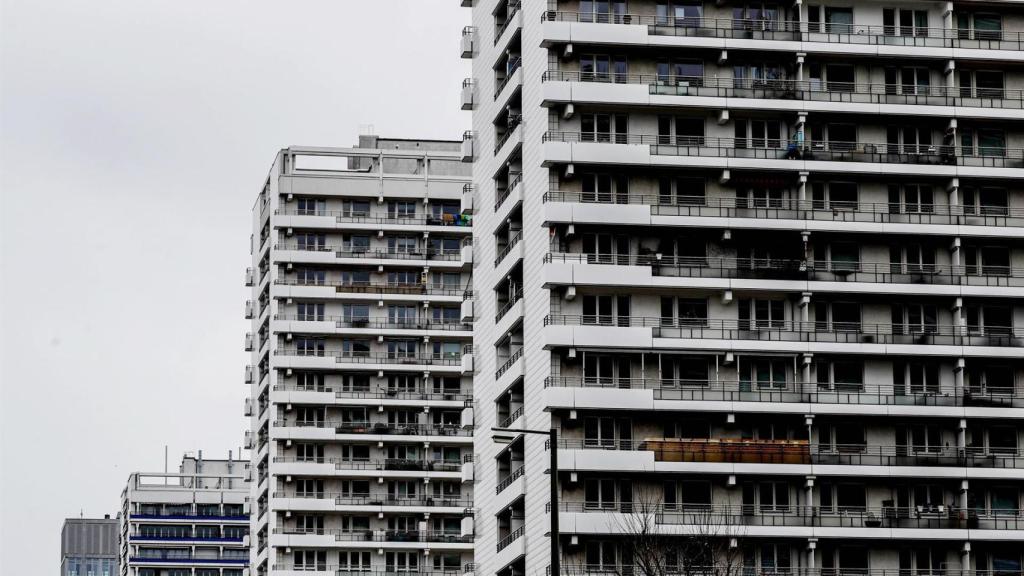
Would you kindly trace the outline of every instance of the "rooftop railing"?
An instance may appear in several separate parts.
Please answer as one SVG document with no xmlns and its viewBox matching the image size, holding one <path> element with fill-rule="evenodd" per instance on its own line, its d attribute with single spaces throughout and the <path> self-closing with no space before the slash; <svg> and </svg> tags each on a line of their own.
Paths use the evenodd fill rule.
<svg viewBox="0 0 1024 576">
<path fill-rule="evenodd" d="M 863 343 L 916 345 L 999 346 L 1015 347 L 1024 346 L 1024 329 L 1008 326 L 968 326 L 931 324 L 918 326 L 867 323 L 856 321 L 837 321 L 829 322 L 781 320 L 749 320 L 629 316 L 552 314 L 545 317 L 544 325 L 567 325 L 603 327 L 650 327 L 655 338 L 749 340 L 794 342 Z"/>
<path fill-rule="evenodd" d="M 614 204 L 643 204 L 651 206 L 651 213 L 656 215 L 746 218 L 762 218 L 860 222 L 965 225 L 1009 226 L 1024 227 L 1024 208 L 1009 207 L 1005 205 L 985 205 L 977 206 L 921 203 L 915 204 L 850 201 L 804 200 L 792 198 L 718 198 L 702 196 L 671 196 L 655 194 L 596 192 L 580 192 L 553 190 L 544 194 L 543 202 L 568 202 Z"/>
<path fill-rule="evenodd" d="M 658 254 L 637 254 L 547 253 L 544 262 L 566 262 L 599 265 L 632 266 L 651 266 L 656 276 L 744 279 L 766 279 L 841 282 L 1017 287 L 1024 286 L 1024 269 L 1007 266 L 983 265 L 914 264 L 852 261 L 822 261 L 776 258 L 763 258 L 684 257 Z"/>
<path fill-rule="evenodd" d="M 649 146 L 652 155 L 784 160 L 882 163 L 1010 168 L 1024 168 L 1024 149 L 1001 146 L 982 146 L 970 148 L 955 145 L 870 143 L 826 140 L 821 141 L 756 138 L 729 138 L 698 136 L 667 136 L 661 135 L 596 132 L 548 131 L 543 135 L 543 141 L 574 143 L 595 143 Z"/>
<path fill-rule="evenodd" d="M 1024 90 L 1015 89 L 958 87 L 784 79 L 762 79 L 671 75 L 665 74 L 620 74 L 612 72 L 591 72 L 548 70 L 542 74 L 542 81 L 553 81 L 649 85 L 649 94 L 685 96 L 746 98 L 835 102 L 873 104 L 924 105 L 1019 109 L 1024 107 Z"/>
<path fill-rule="evenodd" d="M 811 382 L 702 379 L 581 377 L 546 377 L 544 387 L 593 388 L 628 390 L 652 390 L 658 400 L 800 403 L 869 404 L 918 406 L 1024 407 L 1024 394 L 1019 393 L 1013 381 L 1002 385 L 972 385 L 956 390 L 937 385 L 913 384 L 905 385 L 853 382 Z"/>
<path fill-rule="evenodd" d="M 559 11 L 547 11 L 542 14 L 542 21 L 569 22 L 647 26 L 650 35 L 709 38 L 815 42 L 849 44 L 999 50 L 1024 50 L 1024 32 L 967 28 L 950 29 L 946 28 L 828 23 L 777 20 L 687 17 Z"/>
</svg>

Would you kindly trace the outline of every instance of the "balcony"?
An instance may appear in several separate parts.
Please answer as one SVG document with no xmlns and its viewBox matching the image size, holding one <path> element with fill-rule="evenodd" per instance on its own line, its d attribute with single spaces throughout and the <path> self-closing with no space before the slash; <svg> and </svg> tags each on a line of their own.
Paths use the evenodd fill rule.
<svg viewBox="0 0 1024 576">
<path fill-rule="evenodd" d="M 420 215 L 404 215 L 346 210 L 278 210 L 274 213 L 281 216 L 302 217 L 319 217 L 332 218 L 338 223 L 362 224 L 378 226 L 384 225 L 395 226 L 414 226 L 418 228 L 425 226 L 444 227 L 455 229 L 464 229 L 468 232 L 472 224 L 470 219 L 464 218 L 460 215 L 447 213 Z M 320 246 L 314 246 L 310 248 L 316 249 Z M 300 247 L 296 249 L 304 249 Z"/>
<path fill-rule="evenodd" d="M 614 513 L 649 516 L 656 525 L 799 527 L 860 528 L 893 528 L 983 530 L 1024 530 L 1024 520 L 1020 510 L 1010 509 L 991 511 L 950 507 L 943 505 L 908 507 L 884 506 L 876 509 L 863 506 L 833 507 L 786 505 L 727 505 L 704 503 L 678 503 L 674 504 L 619 502 L 561 502 L 558 507 L 562 513 Z"/>
<path fill-rule="evenodd" d="M 515 305 L 518 302 L 522 299 L 523 295 L 522 289 L 520 288 L 515 291 L 510 299 L 499 306 L 496 313 L 495 320 L 496 323 L 500 321 Z"/>
<path fill-rule="evenodd" d="M 398 509 L 409 508 L 450 508 L 453 512 L 437 510 L 438 513 L 451 513 L 472 514 L 473 501 L 454 497 L 432 496 L 415 496 L 411 497 L 390 495 L 386 493 L 380 494 L 361 494 L 315 491 L 302 492 L 296 491 L 275 492 L 271 495 L 275 498 L 330 500 L 338 506 L 393 507 Z"/>
<path fill-rule="evenodd" d="M 803 170 L 809 161 L 837 162 L 849 163 L 1000 168 L 1024 168 L 1024 148 L 991 147 L 967 149 L 954 145 L 906 145 L 879 143 L 828 141 L 795 141 L 772 139 L 746 139 L 694 136 L 673 137 L 649 134 L 603 133 L 549 131 L 544 134 L 543 141 L 550 142 L 645 146 L 653 156 L 678 156 L 727 159 L 778 160 L 780 165 L 771 167 L 778 169 Z"/>
<path fill-rule="evenodd" d="M 336 258 L 347 258 L 391 260 L 414 260 L 457 261 L 460 257 L 460 250 L 437 250 L 427 248 L 407 251 L 380 249 L 354 249 L 348 246 L 323 244 L 317 245 L 311 245 L 292 242 L 285 242 L 275 245 L 275 250 L 295 251 L 309 253 L 333 253 Z"/>
<path fill-rule="evenodd" d="M 275 355 L 305 358 L 334 358 L 337 363 L 368 364 L 426 365 L 441 366 L 459 366 L 461 361 L 461 354 L 457 353 L 419 354 L 388 354 L 356 353 L 339 350 L 308 350 L 291 347 L 282 347 L 275 350 Z"/>
<path fill-rule="evenodd" d="M 463 331 L 468 332 L 472 330 L 472 325 L 454 321 L 439 321 L 428 318 L 416 319 L 417 318 L 403 319 L 399 318 L 394 320 L 384 319 L 356 318 L 350 316 L 274 314 L 274 320 L 278 321 L 299 322 L 325 322 L 334 323 L 338 329 L 402 330 L 431 331 Z"/>
<path fill-rule="evenodd" d="M 246 333 L 244 340 L 244 350 L 248 352 L 253 351 L 254 347 L 254 339 L 252 333 Z"/>
<path fill-rule="evenodd" d="M 525 466 L 521 466 L 509 474 L 502 480 L 497 483 L 496 490 L 496 494 L 500 494 L 514 482 L 519 478 L 523 476 L 525 470 Z"/>
<path fill-rule="evenodd" d="M 254 286 L 254 273 L 252 268 L 247 268 L 245 274 L 245 286 L 250 287 Z"/>
<path fill-rule="evenodd" d="M 310 281 L 295 279 L 280 278 L 275 280 L 274 285 L 306 287 L 333 287 L 337 293 L 360 294 L 380 294 L 401 295 L 405 294 L 419 296 L 423 295 L 461 297 L 465 291 L 462 287 L 438 284 L 416 283 L 363 282 L 341 281 Z"/>
<path fill-rule="evenodd" d="M 1024 347 L 1024 329 L 1013 327 L 970 327 L 950 325 L 933 325 L 919 331 L 906 329 L 899 325 L 858 323 L 827 323 L 810 321 L 753 321 L 725 319 L 680 319 L 636 316 L 624 317 L 576 315 L 547 315 L 544 320 L 545 325 L 566 325 L 604 327 L 650 327 L 654 338 L 706 339 L 836 343 L 918 345 Z"/>
<path fill-rule="evenodd" d="M 522 180 L 522 173 L 520 172 L 514 175 L 509 183 L 503 188 L 499 190 L 496 190 L 495 198 L 494 211 L 497 212 L 508 198 L 516 191 Z"/>
<path fill-rule="evenodd" d="M 827 568 L 823 569 L 811 568 L 791 568 L 785 569 L 744 567 L 742 571 L 743 576 L 1024 576 L 1024 572 L 1011 570 L 1003 571 L 938 569 L 934 570 L 922 569 L 907 569 Z M 560 573 L 564 576 L 616 576 L 622 573 L 617 567 L 605 565 L 571 564 L 562 564 Z M 712 576 L 721 572 L 721 568 L 717 566 L 702 567 L 698 566 L 689 566 L 682 570 L 669 570 L 666 575 L 677 576 L 688 574 Z M 550 576 L 551 572 L 548 565 L 546 574 Z"/>
<path fill-rule="evenodd" d="M 382 422 L 357 422 L 326 420 L 305 421 L 301 420 L 288 421 L 284 420 L 274 421 L 274 427 L 333 429 L 335 434 L 366 434 L 382 436 L 441 436 L 445 437 L 466 436 L 472 436 L 472 431 L 462 429 L 460 425 L 428 424 L 394 424 Z"/>
<path fill-rule="evenodd" d="M 508 116 L 504 132 L 496 137 L 495 141 L 494 154 L 497 155 L 502 149 L 505 144 L 512 139 L 513 136 L 519 134 L 518 129 L 522 123 L 522 115 L 518 114 L 514 114 Z M 519 136 L 519 140 L 521 140 L 521 136 Z"/>
<path fill-rule="evenodd" d="M 476 92 L 475 83 L 472 79 L 468 78 L 463 80 L 460 95 L 460 110 L 472 110 L 476 99 Z"/>
<path fill-rule="evenodd" d="M 414 402 L 435 402 L 440 401 L 460 403 L 472 400 L 472 393 L 459 390 L 415 390 L 391 388 L 385 386 L 369 387 L 350 387 L 340 388 L 336 386 L 309 386 L 289 385 L 281 383 L 274 386 L 275 391 L 319 393 L 334 394 L 336 398 L 343 399 L 352 399 L 350 398 L 381 400 L 394 400 Z"/>
<path fill-rule="evenodd" d="M 320 529 L 310 530 L 295 528 L 274 528 L 274 534 L 297 535 L 323 535 L 334 536 L 337 542 L 394 542 L 427 543 L 437 544 L 442 543 L 471 543 L 473 538 L 464 536 L 459 532 L 403 530 L 364 530 Z"/>
<path fill-rule="evenodd" d="M 254 309 L 253 304 L 251 300 L 247 300 L 245 304 L 244 315 L 245 319 L 253 319 L 254 315 Z"/>
<path fill-rule="evenodd" d="M 470 26 L 465 26 L 462 31 L 460 45 L 460 54 L 461 58 L 472 58 L 474 54 L 477 35 L 476 27 Z"/>
<path fill-rule="evenodd" d="M 1005 266 L 970 266 L 939 264 L 913 265 L 872 262 L 811 261 L 791 259 L 766 259 L 707 257 L 680 257 L 658 254 L 617 255 L 611 254 L 550 253 L 545 255 L 545 263 L 574 263 L 596 265 L 651 267 L 653 276 L 671 277 L 848 282 L 961 286 L 1024 287 L 1024 269 Z"/>
<path fill-rule="evenodd" d="M 475 198 L 476 186 L 470 183 L 468 183 L 463 186 L 462 193 L 462 198 L 461 203 L 463 214 L 474 214 L 476 206 Z"/>
<path fill-rule="evenodd" d="M 521 1 L 507 2 L 505 19 L 499 24 L 496 27 L 494 39 L 494 45 L 498 45 L 506 30 L 515 22 L 518 26 L 520 18 Z"/>
<path fill-rule="evenodd" d="M 525 532 L 525 526 L 521 526 L 498 541 L 496 546 L 497 552 L 500 552 L 506 548 L 511 544 L 523 536 Z"/>
<path fill-rule="evenodd" d="M 519 348 L 500 364 L 495 373 L 495 379 L 499 378 L 513 366 L 523 355 L 523 349 Z"/>
<path fill-rule="evenodd" d="M 462 465 L 461 461 L 430 460 L 398 459 L 391 458 L 372 460 L 354 460 L 335 458 L 298 458 L 277 456 L 272 460 L 276 463 L 307 464 L 315 465 L 320 464 L 334 465 L 337 470 L 409 471 L 424 472 L 450 472 L 461 473 Z"/>
<path fill-rule="evenodd" d="M 475 132 L 469 131 L 464 132 L 460 149 L 461 153 L 461 160 L 464 162 L 473 162 L 475 156 L 474 133 Z"/>
<path fill-rule="evenodd" d="M 570 440 L 559 440 L 560 449 L 634 451 L 651 452 L 655 462 L 834 465 L 869 466 L 924 466 L 1005 469 L 1024 468 L 1024 454 L 1017 448 L 984 449 L 955 447 L 863 444 L 811 444 L 804 440 L 679 439 L 614 440 L 594 439 Z"/>
<path fill-rule="evenodd" d="M 585 193 L 553 190 L 543 195 L 543 201 L 608 205 L 614 210 L 614 206 L 639 204 L 649 206 L 651 215 L 666 216 L 765 219 L 786 219 L 812 221 L 919 224 L 1015 227 L 1024 227 L 1024 209 L 997 205 L 976 207 L 972 206 L 940 204 L 922 204 L 907 206 L 901 204 L 869 202 L 831 203 L 816 200 L 776 199 L 760 201 L 732 198 L 708 198 L 704 196 L 678 197 L 674 199 L 652 194 L 639 194 Z"/>
<path fill-rule="evenodd" d="M 761 20 L 744 20 L 728 18 L 678 17 L 668 16 L 624 14 L 595 14 L 590 12 L 548 11 L 542 14 L 542 22 L 559 22 L 646 27 L 646 34 L 650 36 L 668 36 L 713 39 L 756 40 L 787 42 L 852 44 L 874 46 L 974 49 L 1019 51 L 1024 49 L 1024 33 L 993 30 L 931 28 L 917 28 L 909 33 L 901 26 L 845 24 L 825 24 L 795 21 Z"/>
<path fill-rule="evenodd" d="M 504 247 L 497 251 L 494 266 L 496 267 L 512 252 L 522 239 L 522 230 L 518 231 L 509 239 Z"/>
<path fill-rule="evenodd" d="M 860 404 L 898 406 L 1009 407 L 1024 408 L 1024 395 L 1020 394 L 1012 383 L 1002 387 L 990 386 L 985 388 L 972 386 L 960 389 L 918 386 L 897 386 L 891 383 L 835 383 L 767 382 L 708 379 L 686 380 L 666 378 L 547 377 L 544 388 L 585 388 L 611 390 L 652 390 L 654 400 L 724 402 L 762 402 L 803 404 L 812 403 L 835 404 Z"/>
<path fill-rule="evenodd" d="M 591 84 L 638 85 L 648 86 L 647 95 L 687 96 L 713 98 L 742 98 L 747 99 L 885 105 L 933 106 L 1019 110 L 1024 107 L 1024 91 L 1016 89 L 980 88 L 973 90 L 969 87 L 927 86 L 908 87 L 898 84 L 842 82 L 784 79 L 758 80 L 746 78 L 687 76 L 674 76 L 654 74 L 622 74 L 550 70 L 542 73 L 542 82 L 578 82 Z M 826 107 L 822 111 L 834 111 L 835 107 Z M 793 106 L 786 104 L 783 109 L 790 111 Z"/>
</svg>

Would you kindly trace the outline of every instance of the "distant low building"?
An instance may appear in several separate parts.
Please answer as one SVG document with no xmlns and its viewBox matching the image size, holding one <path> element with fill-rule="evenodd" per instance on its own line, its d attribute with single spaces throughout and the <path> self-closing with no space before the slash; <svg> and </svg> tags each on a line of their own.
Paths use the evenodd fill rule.
<svg viewBox="0 0 1024 576">
<path fill-rule="evenodd" d="M 114 576 L 117 572 L 118 555 L 117 548 L 118 520 L 106 515 L 102 519 L 86 518 L 69 518 L 64 521 L 61 534 L 61 576 Z"/>
<path fill-rule="evenodd" d="M 126 576 L 241 576 L 248 565 L 248 514 L 245 508 L 245 500 L 248 493 L 247 462 L 235 459 L 229 454 L 228 460 L 204 460 L 200 451 L 198 457 L 185 455 L 177 473 L 132 473 L 123 492 L 120 520 L 120 575 Z"/>
</svg>

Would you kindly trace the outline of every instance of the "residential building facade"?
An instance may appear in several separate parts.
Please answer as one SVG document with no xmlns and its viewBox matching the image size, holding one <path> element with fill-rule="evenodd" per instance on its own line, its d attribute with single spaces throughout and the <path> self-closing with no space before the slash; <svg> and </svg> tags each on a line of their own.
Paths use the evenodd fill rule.
<svg viewBox="0 0 1024 576">
<path fill-rule="evenodd" d="M 720 1 L 461 0 L 473 13 L 460 52 L 472 61 L 473 77 L 463 82 L 462 107 L 473 111 L 473 129 L 464 136 L 463 157 L 473 165 L 474 200 L 476 575 L 550 574 L 550 520 L 557 513 L 559 560 L 563 574 L 782 573 L 829 574 L 1021 574 L 1022 552 L 1024 305 L 1024 7 L 1019 2 L 814 0 L 780 3 Z M 558 432 L 557 446 L 527 433 L 494 433 L 492 427 Z M 558 468 L 551 471 L 549 450 L 557 450 Z M 556 481 L 557 506 L 548 496 Z"/>
<path fill-rule="evenodd" d="M 461 161 L 459 141 L 408 140 L 361 136 L 357 148 L 290 147 L 279 152 L 253 210 L 252 267 L 245 278 L 253 293 L 245 314 L 252 319 L 252 333 L 245 338 L 253 359 L 244 376 L 252 392 L 245 409 L 252 422 L 247 437 L 256 478 L 252 488 L 252 575 L 391 573 L 460 574 L 472 562 L 473 530 L 472 473 L 471 334 L 471 214 L 461 201 L 467 193 L 469 166 Z"/>
<path fill-rule="evenodd" d="M 85 518 L 69 518 L 64 521 L 61 533 L 61 576 L 115 576 L 118 572 L 118 520 L 106 515 L 103 519 Z"/>
<path fill-rule="evenodd" d="M 132 473 L 122 494 L 119 534 L 120 576 L 243 576 L 249 561 L 249 519 L 246 502 L 249 490 L 248 462 L 230 456 L 225 460 L 204 460 L 201 450 L 196 456 L 185 454 L 177 472 Z"/>
</svg>

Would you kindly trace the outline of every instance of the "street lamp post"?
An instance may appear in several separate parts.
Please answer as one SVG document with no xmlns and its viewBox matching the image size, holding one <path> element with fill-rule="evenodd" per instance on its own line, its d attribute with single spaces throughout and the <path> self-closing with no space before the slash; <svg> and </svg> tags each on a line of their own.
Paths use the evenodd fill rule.
<svg viewBox="0 0 1024 576">
<path fill-rule="evenodd" d="M 491 431 L 496 432 L 523 434 L 548 435 L 550 459 L 550 501 L 551 505 L 550 518 L 550 576 L 560 576 L 559 518 L 558 469 L 557 445 L 558 439 L 557 429 L 553 427 L 547 432 L 540 430 L 516 429 L 494 427 Z"/>
</svg>

